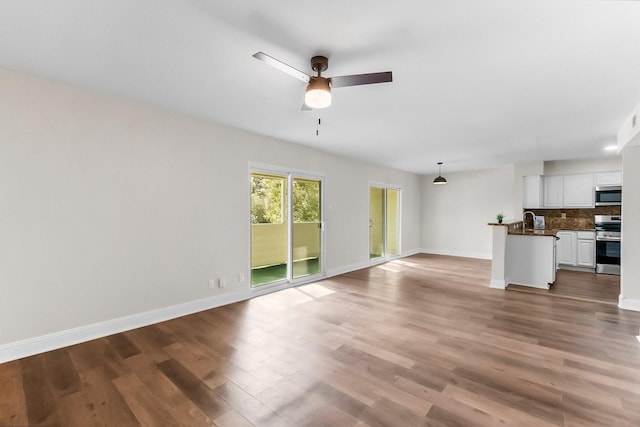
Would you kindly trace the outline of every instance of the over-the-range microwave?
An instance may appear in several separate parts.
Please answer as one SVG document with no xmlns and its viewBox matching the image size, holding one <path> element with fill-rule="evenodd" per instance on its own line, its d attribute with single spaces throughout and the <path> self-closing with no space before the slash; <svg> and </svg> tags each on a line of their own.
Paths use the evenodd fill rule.
<svg viewBox="0 0 640 427">
<path fill-rule="evenodd" d="M 608 186 L 595 186 L 595 206 L 614 206 L 621 205 L 622 201 L 622 187 L 620 186 L 606 185 Z"/>
</svg>

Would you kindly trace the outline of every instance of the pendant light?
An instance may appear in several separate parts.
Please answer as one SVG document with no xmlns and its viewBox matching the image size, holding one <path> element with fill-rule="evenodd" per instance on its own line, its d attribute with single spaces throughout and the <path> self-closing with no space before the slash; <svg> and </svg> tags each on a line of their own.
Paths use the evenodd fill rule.
<svg viewBox="0 0 640 427">
<path fill-rule="evenodd" d="M 434 179 L 433 184 L 447 184 L 447 180 L 443 177 L 441 175 L 441 164 L 442 166 L 443 162 L 438 162 L 439 170 L 439 176 Z"/>
</svg>

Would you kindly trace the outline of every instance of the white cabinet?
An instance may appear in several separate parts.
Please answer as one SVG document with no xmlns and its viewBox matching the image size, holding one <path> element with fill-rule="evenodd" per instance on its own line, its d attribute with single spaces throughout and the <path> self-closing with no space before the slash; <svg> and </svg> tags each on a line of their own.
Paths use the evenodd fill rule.
<svg viewBox="0 0 640 427">
<path fill-rule="evenodd" d="M 577 266 L 595 268 L 595 240 L 578 240 Z"/>
<path fill-rule="evenodd" d="M 556 234 L 559 239 L 557 242 L 557 264 L 562 264 L 575 266 L 577 262 L 577 236 L 576 232 L 570 231 L 560 231 Z"/>
<path fill-rule="evenodd" d="M 557 261 L 558 265 L 577 267 L 595 268 L 595 232 L 591 231 L 560 231 L 556 234 L 559 239 L 557 242 Z"/>
<path fill-rule="evenodd" d="M 577 234 L 577 266 L 581 267 L 596 268 L 595 255 L 595 232 L 591 231 L 579 231 Z"/>
<path fill-rule="evenodd" d="M 594 208 L 594 185 L 621 185 L 622 177 L 622 171 L 612 171 L 610 172 L 586 173 L 565 175 L 543 176 L 523 176 L 523 208 L 528 209 L 551 208 Z"/>
<path fill-rule="evenodd" d="M 548 208 L 556 208 L 563 207 L 563 176 L 543 176 L 543 207 Z"/>
<path fill-rule="evenodd" d="M 622 185 L 622 171 L 613 171 L 611 172 L 601 172 L 595 174 L 595 185 Z"/>
<path fill-rule="evenodd" d="M 542 207 L 542 176 L 523 176 L 523 208 L 528 209 L 536 209 Z"/>
<path fill-rule="evenodd" d="M 594 207 L 594 174 L 575 174 L 573 175 L 567 175 L 563 176 L 563 207 Z"/>
</svg>

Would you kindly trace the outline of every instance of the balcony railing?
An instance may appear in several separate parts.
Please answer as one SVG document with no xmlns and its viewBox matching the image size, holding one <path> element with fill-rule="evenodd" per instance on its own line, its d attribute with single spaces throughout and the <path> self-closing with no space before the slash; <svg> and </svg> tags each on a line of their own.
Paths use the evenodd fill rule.
<svg viewBox="0 0 640 427">
<path fill-rule="evenodd" d="M 252 269 L 283 264 L 287 264 L 287 224 L 252 224 Z M 320 258 L 321 247 L 320 240 L 321 232 L 320 227 L 318 222 L 300 222 L 294 223 L 293 230 L 293 262 L 308 259 Z"/>
</svg>

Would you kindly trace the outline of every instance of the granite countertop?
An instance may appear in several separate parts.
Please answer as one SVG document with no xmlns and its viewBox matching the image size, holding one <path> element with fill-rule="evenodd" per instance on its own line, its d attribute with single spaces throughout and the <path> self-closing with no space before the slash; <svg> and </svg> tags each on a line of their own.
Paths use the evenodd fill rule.
<svg viewBox="0 0 640 427">
<path fill-rule="evenodd" d="M 508 227 L 512 226 L 516 224 L 521 224 L 522 222 L 522 220 L 506 220 L 500 223 L 494 222 L 492 222 L 488 223 L 489 226 L 503 226 Z"/>
<path fill-rule="evenodd" d="M 592 228 L 590 229 L 571 230 L 563 228 L 564 229 L 548 229 L 550 228 L 542 229 L 534 229 L 526 228 L 528 229 L 516 228 L 510 228 L 508 232 L 509 235 L 537 236 L 555 236 L 560 231 L 590 231 L 594 232 L 596 230 Z"/>
<path fill-rule="evenodd" d="M 508 227 L 507 231 L 509 235 L 534 236 L 555 236 L 560 231 L 590 231 L 594 233 L 595 229 L 586 224 L 576 224 L 572 227 L 548 228 L 542 229 L 522 228 L 523 222 L 520 220 L 508 220 L 501 223 L 492 222 L 487 225 L 494 226 L 499 226 Z"/>
<path fill-rule="evenodd" d="M 524 229 L 520 228 L 518 229 L 510 229 L 508 232 L 509 235 L 536 236 L 555 236 L 559 230 L 555 229 Z"/>
</svg>

